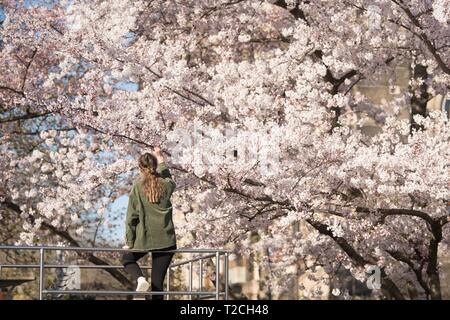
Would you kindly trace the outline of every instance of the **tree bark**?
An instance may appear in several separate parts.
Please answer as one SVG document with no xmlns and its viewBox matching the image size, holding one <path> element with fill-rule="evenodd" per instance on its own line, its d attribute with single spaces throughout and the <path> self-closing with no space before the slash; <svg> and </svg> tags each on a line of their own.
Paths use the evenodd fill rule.
<svg viewBox="0 0 450 320">
<path fill-rule="evenodd" d="M 427 67 L 423 65 L 419 64 L 414 67 L 413 74 L 413 79 L 417 81 L 419 80 L 423 82 L 416 91 L 412 91 L 410 117 L 410 132 L 423 129 L 424 128 L 414 120 L 414 116 L 419 115 L 425 117 L 428 115 L 427 108 L 427 104 L 430 98 L 430 94 L 428 92 L 428 86 L 426 82 L 428 75 L 426 68 Z"/>
<path fill-rule="evenodd" d="M 442 298 L 440 280 L 438 266 L 438 248 L 439 244 L 442 239 L 442 227 L 439 223 L 435 223 L 431 226 L 432 236 L 429 244 L 428 257 L 428 265 L 426 271 L 427 272 L 430 291 L 430 298 L 433 300 L 441 300 Z"/>
<path fill-rule="evenodd" d="M 369 261 L 362 256 L 351 246 L 347 240 L 341 237 L 335 236 L 331 231 L 327 225 L 311 219 L 306 219 L 306 221 L 320 233 L 328 236 L 333 239 L 336 243 L 349 257 L 357 266 L 362 267 L 368 264 L 376 265 L 376 262 Z M 381 270 L 381 290 L 388 296 L 398 300 L 404 300 L 405 298 L 403 294 L 393 281 L 389 278 L 383 270 Z"/>
</svg>

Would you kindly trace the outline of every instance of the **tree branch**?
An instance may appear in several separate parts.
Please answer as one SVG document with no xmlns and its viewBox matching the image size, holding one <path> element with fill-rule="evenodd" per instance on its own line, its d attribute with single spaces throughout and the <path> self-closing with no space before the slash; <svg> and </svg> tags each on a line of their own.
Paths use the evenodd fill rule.
<svg viewBox="0 0 450 320">
<path fill-rule="evenodd" d="M 25 73 L 22 81 L 21 90 L 24 94 L 25 92 L 25 87 L 28 75 L 29 70 L 31 65 L 33 62 L 38 50 L 37 48 L 34 48 L 32 52 L 32 53 L 31 57 L 29 61 L 26 65 Z"/>
<path fill-rule="evenodd" d="M 415 26 L 421 30 L 422 32 L 419 34 L 415 32 L 412 32 L 415 36 L 419 38 L 425 45 L 434 58 L 436 62 L 444 73 L 450 75 L 450 67 L 444 62 L 431 41 L 426 34 L 417 18 L 413 14 L 409 8 L 404 4 L 402 0 L 396 1 L 398 0 L 390 0 L 402 9 L 409 19 L 413 24 Z"/>
<path fill-rule="evenodd" d="M 386 250 L 394 259 L 400 262 L 402 262 L 408 265 L 415 275 L 418 282 L 425 292 L 427 298 L 430 294 L 430 289 L 425 280 L 423 279 L 422 270 L 421 268 L 417 268 L 415 267 L 413 262 L 399 251 L 387 250 Z"/>
<path fill-rule="evenodd" d="M 0 85 L 0 90 L 3 90 L 10 91 L 23 97 L 25 97 L 25 93 L 22 91 L 20 91 L 16 89 L 9 87 L 8 86 Z"/>
<path fill-rule="evenodd" d="M 4 119 L 0 119 L 0 123 L 14 122 L 15 121 L 26 120 L 46 116 L 53 113 L 49 111 L 41 113 L 30 113 L 20 116 Z"/>
<path fill-rule="evenodd" d="M 286 10 L 296 19 L 305 21 L 307 23 L 309 22 L 307 21 L 304 13 L 299 7 L 299 2 L 297 2 L 295 6 L 291 9 L 288 8 L 288 5 L 286 1 L 284 0 L 278 0 L 272 4 Z M 305 3 L 309 3 L 309 1 L 304 1 Z"/>
</svg>

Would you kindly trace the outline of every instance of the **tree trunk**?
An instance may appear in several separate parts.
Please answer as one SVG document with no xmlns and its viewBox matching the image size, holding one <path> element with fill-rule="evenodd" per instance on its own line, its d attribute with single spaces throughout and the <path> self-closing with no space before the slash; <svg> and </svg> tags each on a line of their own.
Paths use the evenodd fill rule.
<svg viewBox="0 0 450 320">
<path fill-rule="evenodd" d="M 438 223 L 432 224 L 432 238 L 429 244 L 429 249 L 428 264 L 426 272 L 427 272 L 430 291 L 430 298 L 433 300 L 441 300 L 442 298 L 440 280 L 438 266 L 438 250 L 439 244 L 442 239 L 442 226 Z"/>
<path fill-rule="evenodd" d="M 414 80 L 420 80 L 424 81 L 417 90 L 411 90 L 412 95 L 411 99 L 410 122 L 410 132 L 416 131 L 424 128 L 414 120 L 414 115 L 420 115 L 426 118 L 427 114 L 427 104 L 430 98 L 430 94 L 428 92 L 428 85 L 426 81 L 428 77 L 426 66 L 419 64 L 415 66 L 413 72 L 413 76 Z"/>
</svg>

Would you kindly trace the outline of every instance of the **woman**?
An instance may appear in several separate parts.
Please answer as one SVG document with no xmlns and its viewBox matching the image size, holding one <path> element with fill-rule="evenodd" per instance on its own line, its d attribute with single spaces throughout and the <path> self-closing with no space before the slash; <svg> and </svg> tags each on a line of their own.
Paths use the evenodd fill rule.
<svg viewBox="0 0 450 320">
<path fill-rule="evenodd" d="M 129 199 L 126 221 L 126 249 L 155 250 L 176 250 L 176 238 L 172 216 L 172 205 L 170 199 L 175 188 L 175 184 L 166 165 L 160 148 L 155 146 L 153 154 L 145 153 L 139 157 L 139 165 L 141 176 L 133 185 Z M 162 291 L 164 278 L 174 253 L 152 252 L 151 291 Z M 137 263 L 138 260 L 145 256 L 148 252 L 126 252 L 123 256 L 123 266 L 137 284 L 137 291 L 147 291 L 150 286 Z M 153 295 L 152 299 L 163 299 L 163 295 Z"/>
</svg>

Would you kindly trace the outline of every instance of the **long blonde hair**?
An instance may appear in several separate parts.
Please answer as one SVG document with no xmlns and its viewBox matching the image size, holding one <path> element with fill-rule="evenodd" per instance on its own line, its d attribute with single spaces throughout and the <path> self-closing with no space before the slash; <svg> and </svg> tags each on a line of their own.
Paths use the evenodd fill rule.
<svg viewBox="0 0 450 320">
<path fill-rule="evenodd" d="M 147 199 L 150 203 L 156 203 L 164 192 L 164 185 L 160 179 L 158 179 L 159 176 L 156 171 L 157 165 L 157 161 L 156 157 L 149 153 L 143 153 L 139 158 L 139 167 L 143 176 L 143 190 L 145 195 Z"/>
</svg>

